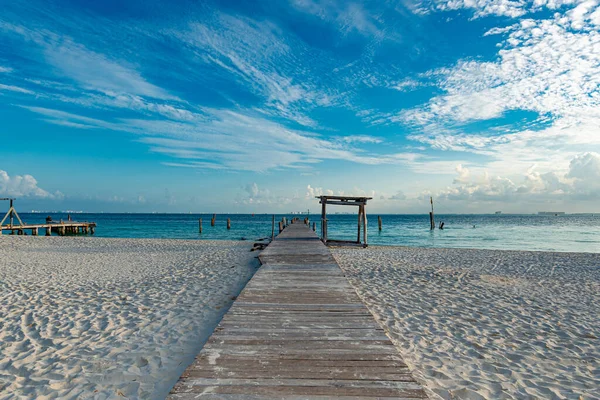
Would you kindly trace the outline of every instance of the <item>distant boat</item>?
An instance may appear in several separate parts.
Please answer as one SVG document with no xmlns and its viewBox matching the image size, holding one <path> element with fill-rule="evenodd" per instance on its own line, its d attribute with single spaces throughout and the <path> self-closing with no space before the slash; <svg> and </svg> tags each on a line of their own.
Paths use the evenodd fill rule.
<svg viewBox="0 0 600 400">
<path fill-rule="evenodd" d="M 496 211 L 495 214 L 498 215 L 502 214 L 502 211 Z"/>
</svg>

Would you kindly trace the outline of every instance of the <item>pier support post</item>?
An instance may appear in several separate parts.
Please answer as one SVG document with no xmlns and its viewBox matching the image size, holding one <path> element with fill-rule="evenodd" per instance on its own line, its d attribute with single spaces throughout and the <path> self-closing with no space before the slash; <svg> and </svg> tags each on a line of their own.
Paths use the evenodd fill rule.
<svg viewBox="0 0 600 400">
<path fill-rule="evenodd" d="M 273 242 L 274 238 L 275 222 L 275 215 L 272 215 L 272 232 L 271 239 Z"/>
<path fill-rule="evenodd" d="M 230 218 L 227 218 L 227 229 L 230 230 L 231 228 L 231 223 Z"/>
<path fill-rule="evenodd" d="M 358 224 L 357 235 L 357 239 L 356 243 L 359 244 L 360 244 L 361 238 L 361 230 L 362 220 L 363 206 L 359 206 L 358 213 Z"/>
<path fill-rule="evenodd" d="M 363 229 L 364 237 L 364 244 L 363 242 L 364 247 L 368 247 L 367 234 L 368 229 L 367 225 L 368 221 L 367 220 L 367 216 L 365 210 L 365 205 L 361 206 L 363 211 L 363 221 L 364 231 Z"/>
<path fill-rule="evenodd" d="M 37 236 L 38 234 L 38 228 L 32 228 L 32 234 L 33 236 Z"/>
<path fill-rule="evenodd" d="M 213 216 L 211 220 L 211 226 L 215 226 L 216 218 L 216 214 L 213 214 Z"/>
<path fill-rule="evenodd" d="M 95 231 L 95 227 L 90 227 L 91 235 L 94 235 Z"/>
<path fill-rule="evenodd" d="M 281 220 L 279 223 L 279 232 L 280 234 L 283 230 L 283 223 Z"/>
<path fill-rule="evenodd" d="M 379 231 L 382 231 L 382 220 L 381 216 L 378 216 L 378 227 Z"/>
<path fill-rule="evenodd" d="M 313 222 L 312 228 L 315 233 L 316 231 L 316 222 Z"/>
<path fill-rule="evenodd" d="M 199 232 L 201 235 L 202 231 L 202 218 L 199 218 Z"/>
<path fill-rule="evenodd" d="M 321 236 L 323 243 L 327 243 L 327 229 L 326 208 L 326 202 L 327 201 L 323 200 L 321 201 L 322 205 L 322 210 L 321 221 L 322 219 L 321 228 Z"/>
<path fill-rule="evenodd" d="M 50 227 L 46 227 L 46 231 L 45 236 L 51 236 L 51 232 L 52 228 Z"/>
</svg>

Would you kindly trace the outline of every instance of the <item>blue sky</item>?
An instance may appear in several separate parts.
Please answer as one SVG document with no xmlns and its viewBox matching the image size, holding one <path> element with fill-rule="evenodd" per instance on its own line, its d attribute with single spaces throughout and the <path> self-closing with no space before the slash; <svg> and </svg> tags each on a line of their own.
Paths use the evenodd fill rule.
<svg viewBox="0 0 600 400">
<path fill-rule="evenodd" d="M 236 1 L 48 1 L 0 2 L 0 135 L 3 143 L 0 164 L 0 195 L 18 196 L 21 209 L 68 209 L 90 211 L 232 212 L 283 212 L 318 208 L 313 196 L 320 194 L 373 195 L 372 212 L 425 212 L 431 194 L 446 212 L 530 212 L 540 210 L 599 211 L 600 193 L 600 1 L 543 0 L 363 1 L 320 0 Z"/>
</svg>

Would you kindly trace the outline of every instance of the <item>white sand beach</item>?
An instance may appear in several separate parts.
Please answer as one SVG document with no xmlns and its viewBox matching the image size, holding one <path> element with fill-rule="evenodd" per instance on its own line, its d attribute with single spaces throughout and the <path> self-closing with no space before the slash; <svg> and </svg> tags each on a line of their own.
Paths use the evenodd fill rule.
<svg viewBox="0 0 600 400">
<path fill-rule="evenodd" d="M 249 242 L 164 240 L 2 236 L 0 240 L 0 399 L 22 398 L 41 399 L 129 398 L 162 399 L 203 345 L 225 311 L 253 273 L 258 264 Z"/>
<path fill-rule="evenodd" d="M 445 399 L 600 399 L 600 254 L 532 252 L 388 247 L 370 247 L 366 249 L 335 248 L 334 255 L 362 298 L 389 334 L 418 379 L 434 393 Z"/>
</svg>

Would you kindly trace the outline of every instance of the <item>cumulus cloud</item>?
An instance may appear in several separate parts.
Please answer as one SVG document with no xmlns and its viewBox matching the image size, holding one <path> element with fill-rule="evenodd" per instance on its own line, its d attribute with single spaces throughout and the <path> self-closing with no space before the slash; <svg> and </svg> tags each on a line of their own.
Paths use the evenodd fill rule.
<svg viewBox="0 0 600 400">
<path fill-rule="evenodd" d="M 54 199 L 63 197 L 62 193 L 59 192 L 51 193 L 39 187 L 36 179 L 30 175 L 19 176 L 21 175 L 9 176 L 7 172 L 3 170 L 0 170 L 0 195 L 14 197 L 45 198 Z"/>
<path fill-rule="evenodd" d="M 307 199 L 313 199 L 318 196 L 329 195 L 329 196 L 333 196 L 334 195 L 334 191 L 330 189 L 324 189 L 320 187 L 316 188 L 312 187 L 311 185 L 307 185 L 306 198 Z"/>
<path fill-rule="evenodd" d="M 397 191 L 396 194 L 392 195 L 389 199 L 391 200 L 395 200 L 399 201 L 406 200 L 407 198 L 406 194 L 405 194 L 401 191 Z"/>
<path fill-rule="evenodd" d="M 463 201 L 478 201 L 503 202 L 525 200 L 564 200 L 595 197 L 600 201 L 600 154 L 594 153 L 585 153 L 577 156 L 571 160 L 569 168 L 566 172 L 552 171 L 541 173 L 533 166 L 523 173 L 519 181 L 496 175 L 490 175 L 485 171 L 479 175 L 472 174 L 469 169 L 461 165 L 456 168 L 457 176 L 454 181 L 455 185 L 439 192 L 437 196 L 448 200 Z"/>
</svg>

